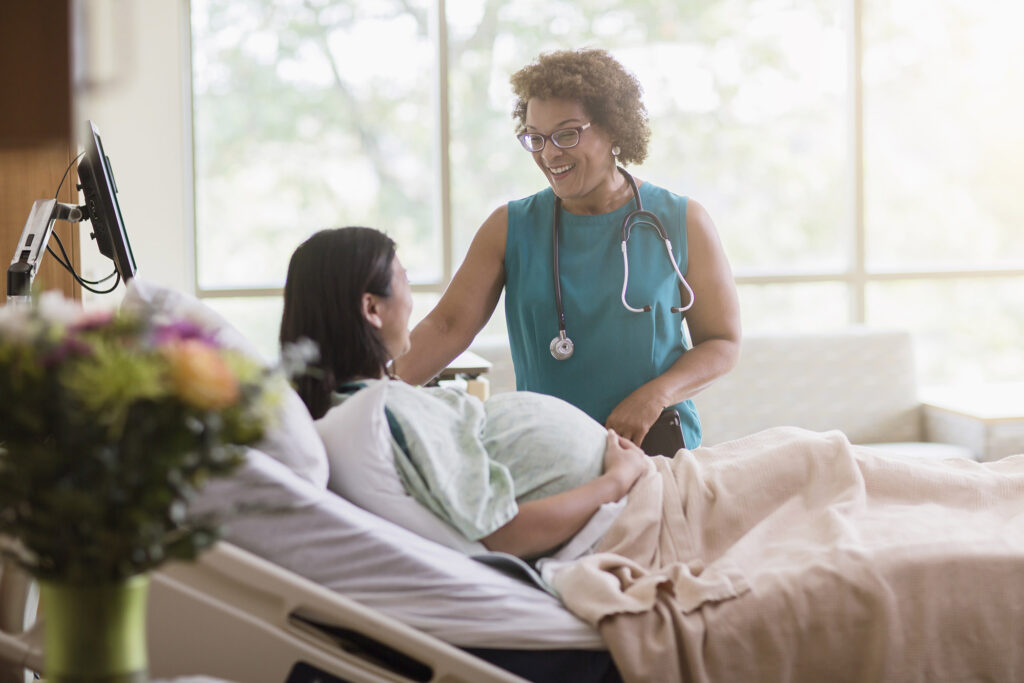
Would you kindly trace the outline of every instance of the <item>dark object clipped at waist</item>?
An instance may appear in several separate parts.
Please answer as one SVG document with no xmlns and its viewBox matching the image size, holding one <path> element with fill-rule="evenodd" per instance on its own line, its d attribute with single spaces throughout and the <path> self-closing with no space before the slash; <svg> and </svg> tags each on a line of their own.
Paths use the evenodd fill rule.
<svg viewBox="0 0 1024 683">
<path fill-rule="evenodd" d="M 649 455 L 662 455 L 672 458 L 679 449 L 686 447 L 683 434 L 680 416 L 676 408 L 666 408 L 651 427 L 640 445 L 643 451 Z"/>
</svg>

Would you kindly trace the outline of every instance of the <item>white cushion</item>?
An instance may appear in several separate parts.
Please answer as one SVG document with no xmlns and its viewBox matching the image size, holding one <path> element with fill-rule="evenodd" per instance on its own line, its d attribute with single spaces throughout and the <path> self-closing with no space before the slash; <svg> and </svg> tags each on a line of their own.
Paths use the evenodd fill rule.
<svg viewBox="0 0 1024 683">
<path fill-rule="evenodd" d="M 357 392 L 341 404 L 330 410 L 314 424 L 325 446 L 329 465 L 328 488 L 361 507 L 405 528 L 443 545 L 471 554 L 486 552 L 486 548 L 480 543 L 470 541 L 408 494 L 401 482 L 394 461 L 391 436 L 384 411 L 387 388 L 387 382 L 379 382 Z"/>
<path fill-rule="evenodd" d="M 296 392 L 288 387 L 276 412 L 274 424 L 270 425 L 263 439 L 256 447 L 277 460 L 311 483 L 322 488 L 326 486 L 328 465 L 324 446 L 316 432 L 309 412 Z M 222 316 L 193 296 L 135 277 L 129 283 L 121 305 L 123 309 L 137 312 L 150 311 L 154 316 L 177 320 L 188 320 L 213 337 L 226 348 L 235 349 L 267 365 L 266 361 L 253 344 Z"/>
<path fill-rule="evenodd" d="M 908 332 L 854 327 L 838 331 L 818 333 L 754 334 L 744 336 L 738 365 L 694 399 L 704 430 L 703 445 L 712 445 L 745 436 L 770 427 L 788 425 L 817 431 L 842 430 L 853 443 L 922 441 L 921 405 L 917 395 L 912 340 Z"/>
</svg>

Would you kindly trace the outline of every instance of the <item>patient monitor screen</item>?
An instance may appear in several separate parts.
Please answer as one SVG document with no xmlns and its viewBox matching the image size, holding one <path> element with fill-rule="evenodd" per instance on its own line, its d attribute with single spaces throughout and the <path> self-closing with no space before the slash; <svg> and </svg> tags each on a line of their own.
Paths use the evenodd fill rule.
<svg viewBox="0 0 1024 683">
<path fill-rule="evenodd" d="M 88 215 L 99 250 L 105 256 L 113 260 L 117 271 L 123 281 L 127 281 L 135 275 L 137 268 L 126 232 L 117 197 L 117 189 L 109 159 L 104 152 L 99 131 L 94 122 L 88 121 L 85 140 L 85 155 L 78 169 L 81 182 L 81 188 L 85 195 Z"/>
</svg>

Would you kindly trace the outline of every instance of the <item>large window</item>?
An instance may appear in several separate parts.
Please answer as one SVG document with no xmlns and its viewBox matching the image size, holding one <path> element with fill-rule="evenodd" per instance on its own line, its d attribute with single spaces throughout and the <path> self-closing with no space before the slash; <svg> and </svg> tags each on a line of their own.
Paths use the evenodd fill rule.
<svg viewBox="0 0 1024 683">
<path fill-rule="evenodd" d="M 745 330 L 833 328 L 861 323 L 909 328 L 917 334 L 920 364 L 928 381 L 1024 375 L 1024 362 L 1013 346 L 1024 334 L 1024 204 L 1016 198 L 1024 140 L 1016 122 L 1024 119 L 1024 52 L 1012 32 L 1023 12 L 1010 0 L 711 0 L 700 2 L 577 0 L 191 0 L 195 147 L 197 290 L 272 348 L 287 257 L 299 241 L 318 228 L 354 223 L 380 227 L 396 238 L 416 289 L 416 317 L 427 313 L 458 266 L 478 226 L 498 205 L 541 189 L 546 181 L 513 138 L 509 76 L 544 50 L 582 46 L 605 47 L 640 77 L 652 123 L 651 155 L 635 174 L 703 202 L 717 224 L 739 283 Z M 503 333 L 500 308 L 487 332 Z"/>
</svg>

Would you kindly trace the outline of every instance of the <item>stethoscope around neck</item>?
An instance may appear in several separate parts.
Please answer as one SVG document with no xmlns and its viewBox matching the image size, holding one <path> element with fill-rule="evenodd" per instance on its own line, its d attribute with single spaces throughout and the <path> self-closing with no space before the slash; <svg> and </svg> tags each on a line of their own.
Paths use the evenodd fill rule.
<svg viewBox="0 0 1024 683">
<path fill-rule="evenodd" d="M 652 308 L 649 304 L 638 308 L 630 305 L 626 299 L 629 277 L 629 266 L 627 244 L 632 229 L 637 226 L 649 226 L 655 230 L 664 243 L 667 255 L 680 284 L 681 304 L 683 289 L 688 293 L 688 303 L 684 306 L 673 306 L 670 310 L 674 313 L 681 313 L 690 309 L 694 302 L 694 294 L 681 272 L 672 251 L 671 243 L 666 230 L 657 216 L 652 212 L 644 210 L 636 182 L 632 176 L 622 168 L 617 168 L 630 185 L 637 208 L 627 214 L 623 220 L 621 231 L 621 250 L 623 258 L 624 272 L 621 299 L 622 305 L 628 310 L 635 313 L 651 312 Z M 567 334 L 561 293 L 558 249 L 560 225 L 561 200 L 556 196 L 554 201 L 553 234 L 553 267 L 555 300 L 559 331 L 549 346 L 552 356 L 557 360 L 566 360 L 574 354 L 574 344 Z"/>
</svg>

